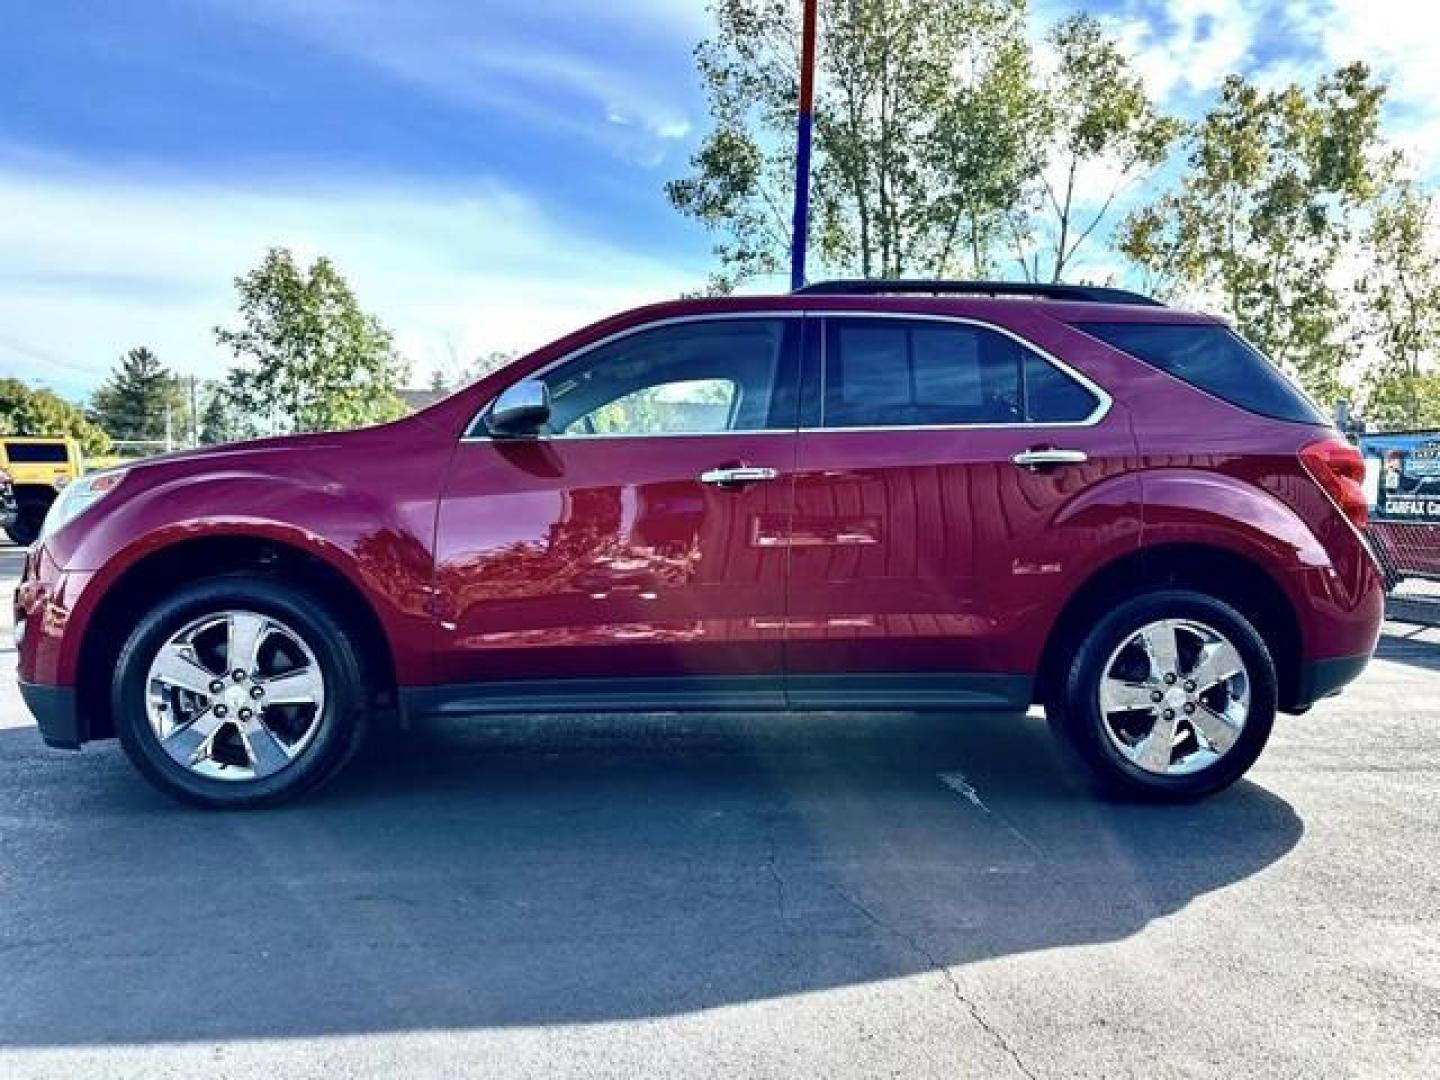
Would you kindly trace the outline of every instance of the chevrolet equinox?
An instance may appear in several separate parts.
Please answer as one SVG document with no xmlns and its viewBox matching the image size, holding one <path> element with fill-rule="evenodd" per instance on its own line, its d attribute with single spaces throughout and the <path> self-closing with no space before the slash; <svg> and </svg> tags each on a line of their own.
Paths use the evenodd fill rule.
<svg viewBox="0 0 1440 1080">
<path fill-rule="evenodd" d="M 47 743 L 65 749 L 116 736 L 138 770 L 165 791 L 199 805 L 239 807 L 274 803 L 316 787 L 346 763 L 376 718 L 610 710 L 944 710 L 1023 710 L 1036 702 L 1104 787 L 1155 799 L 1195 798 L 1232 784 L 1261 754 L 1277 712 L 1301 713 L 1357 676 L 1372 653 L 1383 613 L 1382 579 L 1366 543 L 1362 460 L 1300 391 L 1222 322 L 1114 289 L 959 282 L 830 282 L 784 296 L 675 301 L 615 316 L 549 345 L 408 418 L 371 429 L 267 439 L 170 455 L 90 474 L 64 488 L 29 553 L 15 601 L 21 689 Z"/>
</svg>

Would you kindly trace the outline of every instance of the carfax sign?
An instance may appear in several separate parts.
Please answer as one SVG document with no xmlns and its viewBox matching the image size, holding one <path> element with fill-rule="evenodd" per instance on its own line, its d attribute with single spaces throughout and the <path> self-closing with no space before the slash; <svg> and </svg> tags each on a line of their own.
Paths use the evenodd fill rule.
<svg viewBox="0 0 1440 1080">
<path fill-rule="evenodd" d="M 1365 486 L 1373 518 L 1383 520 L 1440 523 L 1440 432 L 1361 436 L 1359 444 L 1366 466 Z"/>
</svg>

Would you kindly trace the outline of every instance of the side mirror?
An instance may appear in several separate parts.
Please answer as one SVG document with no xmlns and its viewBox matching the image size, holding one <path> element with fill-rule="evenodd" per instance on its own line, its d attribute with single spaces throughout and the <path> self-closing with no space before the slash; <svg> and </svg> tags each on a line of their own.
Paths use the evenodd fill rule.
<svg viewBox="0 0 1440 1080">
<path fill-rule="evenodd" d="M 512 385 L 502 392 L 492 405 L 487 418 L 487 426 L 492 434 L 503 437 L 535 437 L 551 418 L 551 404 L 549 388 L 544 382 L 534 379 L 524 379 Z"/>
</svg>

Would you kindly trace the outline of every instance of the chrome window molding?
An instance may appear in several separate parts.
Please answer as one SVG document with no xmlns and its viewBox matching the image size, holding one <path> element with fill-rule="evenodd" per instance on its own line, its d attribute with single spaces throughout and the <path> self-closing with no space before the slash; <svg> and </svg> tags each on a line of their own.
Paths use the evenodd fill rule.
<svg viewBox="0 0 1440 1080">
<path fill-rule="evenodd" d="M 500 442 L 513 443 L 536 442 L 566 442 L 586 440 L 619 440 L 664 438 L 673 439 L 691 439 L 744 436 L 792 436 L 802 429 L 790 428 L 769 429 L 740 429 L 705 432 L 613 433 L 579 433 L 504 437 L 498 438 L 488 435 L 465 436 L 461 442 Z"/>
<path fill-rule="evenodd" d="M 534 441 L 539 442 L 589 440 L 676 438 L 708 438 L 728 436 L 789 435 L 800 433 L 927 432 L 982 430 L 1044 430 L 1094 427 L 1104 420 L 1113 406 L 1113 397 L 1094 381 L 1034 343 L 1003 326 L 972 317 L 933 313 L 887 311 L 803 309 L 776 311 L 715 312 L 665 318 L 621 330 L 557 358 L 523 378 L 536 379 L 595 350 L 637 334 L 673 325 L 722 320 L 837 318 L 892 319 L 967 325 L 994 332 L 1009 338 L 1078 383 L 1096 398 L 1096 408 L 1083 420 L 1050 422 L 1028 421 L 923 425 L 897 425 L 846 427 L 799 427 L 791 429 L 762 429 L 691 432 L 539 435 L 523 439 L 498 439 L 481 431 L 484 417 L 496 399 L 487 400 L 474 417 L 460 442 Z M 823 381 L 826 364 L 822 337 L 820 372 Z"/>
</svg>

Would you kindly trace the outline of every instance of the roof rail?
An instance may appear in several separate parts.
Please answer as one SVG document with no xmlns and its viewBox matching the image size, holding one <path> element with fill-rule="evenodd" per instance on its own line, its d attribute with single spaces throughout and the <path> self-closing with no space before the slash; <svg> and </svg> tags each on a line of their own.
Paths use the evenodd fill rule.
<svg viewBox="0 0 1440 1080">
<path fill-rule="evenodd" d="M 1150 296 L 1127 290 L 1097 286 L 1066 284 L 1048 284 L 1007 281 L 976 281 L 932 279 L 843 279 L 814 283 L 794 291 L 798 295 L 876 295 L 899 294 L 938 295 L 966 295 L 1004 297 L 1036 297 L 1060 301 L 1072 301 L 1162 307 L 1162 303 Z"/>
</svg>

